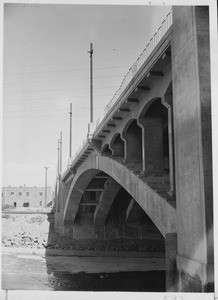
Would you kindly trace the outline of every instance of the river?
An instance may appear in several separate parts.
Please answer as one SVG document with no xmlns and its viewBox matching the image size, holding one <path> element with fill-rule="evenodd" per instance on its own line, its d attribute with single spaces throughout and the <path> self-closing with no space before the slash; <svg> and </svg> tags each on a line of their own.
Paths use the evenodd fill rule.
<svg viewBox="0 0 218 300">
<path fill-rule="evenodd" d="M 30 251 L 20 248 L 2 248 L 2 289 L 13 290 L 42 290 L 65 291 L 130 291 L 165 292 L 165 268 L 164 257 L 156 255 L 156 257 L 132 257 L 107 257 L 59 255 L 47 255 L 42 251 Z"/>
</svg>

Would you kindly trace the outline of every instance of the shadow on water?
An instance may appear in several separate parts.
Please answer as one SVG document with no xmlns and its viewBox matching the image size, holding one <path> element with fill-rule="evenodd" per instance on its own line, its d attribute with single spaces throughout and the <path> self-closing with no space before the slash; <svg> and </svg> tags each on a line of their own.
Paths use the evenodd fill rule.
<svg viewBox="0 0 218 300">
<path fill-rule="evenodd" d="M 61 274 L 56 273 L 50 274 L 49 279 L 49 283 L 55 292 L 59 290 L 72 291 L 126 291 L 143 292 L 141 291 L 150 292 L 165 292 L 165 271 L 149 271 L 147 272 L 124 272 L 92 274 L 83 272 L 76 274 Z"/>
<path fill-rule="evenodd" d="M 47 276 L 47 284 L 52 290 L 57 291 L 122 291 L 131 292 L 129 291 L 140 292 L 144 291 L 147 292 L 165 292 L 165 280 L 166 276 L 165 271 L 135 271 L 107 273 L 93 273 L 79 272 L 73 274 L 65 271 L 63 272 L 59 272 L 55 271 L 58 264 L 58 255 L 57 260 L 53 259 L 54 263 L 49 262 L 49 257 L 51 254 L 50 248 L 46 248 L 45 256 L 46 260 Z M 54 233 L 54 216 L 53 212 L 47 214 L 48 219 L 49 223 L 49 232 L 47 246 L 48 246 Z M 93 259 L 90 257 L 90 261 Z"/>
</svg>

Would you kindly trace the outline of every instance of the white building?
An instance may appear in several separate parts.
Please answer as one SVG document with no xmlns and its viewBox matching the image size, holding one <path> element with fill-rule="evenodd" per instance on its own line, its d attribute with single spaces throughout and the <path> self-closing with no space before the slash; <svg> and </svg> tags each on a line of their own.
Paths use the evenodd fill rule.
<svg viewBox="0 0 218 300">
<path fill-rule="evenodd" d="M 47 203 L 51 201 L 53 196 L 53 188 L 51 187 L 47 187 L 47 192 L 45 198 L 45 187 L 25 187 L 27 186 L 14 187 L 8 186 L 10 187 L 3 187 L 2 190 L 2 204 L 4 205 L 8 205 L 16 207 L 43 207 L 47 205 Z"/>
</svg>

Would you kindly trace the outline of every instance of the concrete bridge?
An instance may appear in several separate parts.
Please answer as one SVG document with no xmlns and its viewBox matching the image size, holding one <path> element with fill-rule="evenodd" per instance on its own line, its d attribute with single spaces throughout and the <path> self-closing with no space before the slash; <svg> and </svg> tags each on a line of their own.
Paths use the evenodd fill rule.
<svg viewBox="0 0 218 300">
<path fill-rule="evenodd" d="M 209 27 L 208 7 L 172 7 L 172 26 L 170 14 L 166 23 L 161 27 L 148 46 L 150 52 L 143 53 L 127 75 L 119 92 L 106 109 L 106 114 L 101 122 L 95 128 L 93 124 L 89 124 L 89 133 L 82 147 L 73 159 L 59 181 L 55 207 L 55 227 L 59 233 L 76 238 L 109 239 L 116 238 L 149 238 L 161 241 L 165 247 L 166 269 L 166 291 L 204 292 L 213 290 L 213 212 L 212 179 L 211 126 Z"/>
</svg>

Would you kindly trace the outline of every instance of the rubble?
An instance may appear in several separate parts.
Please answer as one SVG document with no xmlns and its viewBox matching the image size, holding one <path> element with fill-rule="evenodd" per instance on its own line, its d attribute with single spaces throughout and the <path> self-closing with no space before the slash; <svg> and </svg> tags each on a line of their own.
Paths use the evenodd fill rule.
<svg viewBox="0 0 218 300">
<path fill-rule="evenodd" d="M 2 247 L 23 247 L 43 249 L 54 249 L 65 250 L 69 249 L 74 250 L 106 251 L 112 251 L 117 252 L 121 251 L 130 252 L 164 252 L 164 246 L 161 241 L 144 239 L 140 240 L 136 239 L 118 239 L 102 241 L 100 240 L 76 240 L 70 237 L 64 237 L 54 231 L 48 220 L 46 215 L 30 216 L 32 215 L 11 215 L 10 218 L 2 218 Z"/>
</svg>

